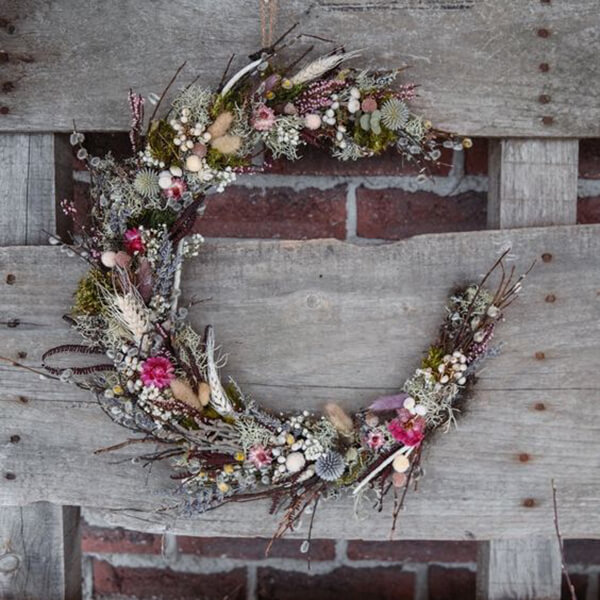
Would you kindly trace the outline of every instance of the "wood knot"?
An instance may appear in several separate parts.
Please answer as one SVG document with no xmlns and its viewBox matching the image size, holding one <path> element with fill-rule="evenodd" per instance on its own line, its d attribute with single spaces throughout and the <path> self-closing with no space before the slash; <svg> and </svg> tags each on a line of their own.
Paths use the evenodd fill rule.
<svg viewBox="0 0 600 600">
<path fill-rule="evenodd" d="M 29 402 L 29 399 L 27 397 L 23 396 L 18 396 L 18 401 L 24 404 L 25 404 Z"/>
<path fill-rule="evenodd" d="M 5 479 L 8 480 L 15 480 L 16 478 L 16 474 L 12 472 L 6 472 L 5 475 Z"/>
<path fill-rule="evenodd" d="M 0 106 L 0 114 L 5 115 L 9 113 L 10 111 L 9 107 L 7 106 Z"/>
<path fill-rule="evenodd" d="M 531 508 L 535 506 L 537 504 L 536 503 L 535 499 L 531 498 L 525 498 L 522 503 L 523 506 L 527 508 Z"/>
<path fill-rule="evenodd" d="M 21 438 L 19 435 L 15 434 L 10 437 L 10 442 L 14 444 L 18 443 L 21 439 Z"/>
<path fill-rule="evenodd" d="M 547 357 L 545 357 L 545 353 L 541 351 L 539 351 L 534 354 L 536 360 L 543 360 Z"/>
<path fill-rule="evenodd" d="M 25 351 L 18 351 L 17 353 L 17 357 L 20 359 L 24 359 L 27 358 L 27 352 Z"/>
<path fill-rule="evenodd" d="M 8 320 L 6 324 L 8 328 L 15 328 L 19 326 L 20 324 L 20 320 L 15 318 L 15 319 Z"/>
<path fill-rule="evenodd" d="M 556 296 L 553 294 L 549 294 L 545 297 L 545 301 L 548 303 L 554 303 L 556 300 Z"/>
<path fill-rule="evenodd" d="M 544 62 L 539 64 L 539 70 L 544 73 L 545 73 L 549 72 L 550 68 L 550 67 L 549 63 Z"/>
<path fill-rule="evenodd" d="M 2 91 L 6 93 L 12 92 L 15 88 L 15 84 L 11 81 L 7 81 L 2 84 Z"/>
<path fill-rule="evenodd" d="M 552 261 L 553 257 L 554 256 L 550 253 L 543 253 L 541 257 L 543 262 L 546 263 L 548 263 Z"/>
<path fill-rule="evenodd" d="M 14 274 L 10 273 L 6 275 L 6 282 L 8 285 L 12 285 L 14 284 L 16 280 L 16 276 Z"/>
<path fill-rule="evenodd" d="M 8 552 L 0 556 L 0 573 L 4 574 L 8 574 L 12 573 L 16 571 L 20 568 L 21 562 L 21 558 L 16 554 L 12 552 Z"/>
<path fill-rule="evenodd" d="M 547 94 L 540 94 L 538 98 L 539 103 L 543 104 L 547 104 L 551 102 L 551 96 Z"/>
</svg>

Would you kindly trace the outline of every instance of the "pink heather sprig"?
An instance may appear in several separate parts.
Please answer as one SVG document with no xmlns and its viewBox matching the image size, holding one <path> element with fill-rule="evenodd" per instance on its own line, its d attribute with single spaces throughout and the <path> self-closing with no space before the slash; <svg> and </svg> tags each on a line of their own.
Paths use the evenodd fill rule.
<svg viewBox="0 0 600 600">
<path fill-rule="evenodd" d="M 77 214 L 77 210 L 75 204 L 73 200 L 63 199 L 60 203 L 61 208 L 66 217 L 73 217 Z"/>
<path fill-rule="evenodd" d="M 144 98 L 139 94 L 137 94 L 130 89 L 128 98 L 131 114 L 131 127 L 129 135 L 134 155 L 138 150 L 138 141 L 141 135 L 144 115 Z"/>
<path fill-rule="evenodd" d="M 332 102 L 330 96 L 337 91 L 346 86 L 345 81 L 334 80 L 318 81 L 310 84 L 294 103 L 299 115 L 304 115 L 330 106 Z"/>
</svg>

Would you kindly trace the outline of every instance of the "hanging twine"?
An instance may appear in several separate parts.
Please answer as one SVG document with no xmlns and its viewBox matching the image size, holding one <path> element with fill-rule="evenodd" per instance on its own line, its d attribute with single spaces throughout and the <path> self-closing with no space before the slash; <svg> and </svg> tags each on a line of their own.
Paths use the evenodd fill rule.
<svg viewBox="0 0 600 600">
<path fill-rule="evenodd" d="M 277 16 L 278 6 L 278 0 L 259 0 L 261 31 L 261 41 L 263 49 L 272 46 Z"/>
</svg>

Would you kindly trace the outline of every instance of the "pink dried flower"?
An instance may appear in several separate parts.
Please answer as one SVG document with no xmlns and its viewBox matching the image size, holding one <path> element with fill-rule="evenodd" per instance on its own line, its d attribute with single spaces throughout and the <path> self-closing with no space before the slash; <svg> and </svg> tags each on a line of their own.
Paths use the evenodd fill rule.
<svg viewBox="0 0 600 600">
<path fill-rule="evenodd" d="M 366 112 L 370 113 L 376 110 L 378 107 L 376 99 L 371 96 L 369 96 L 362 101 L 361 107 L 364 112 Z"/>
<path fill-rule="evenodd" d="M 271 449 L 267 449 L 262 445 L 258 444 L 251 447 L 249 451 L 248 456 L 249 460 L 253 463 L 255 467 L 260 468 L 270 465 L 272 461 Z"/>
<path fill-rule="evenodd" d="M 425 422 L 425 418 L 418 416 L 416 416 L 407 421 L 403 421 L 402 417 L 399 417 L 392 420 L 387 424 L 387 428 L 396 441 L 398 441 L 408 446 L 418 446 L 424 438 Z"/>
<path fill-rule="evenodd" d="M 378 450 L 383 446 L 385 442 L 385 438 L 382 432 L 376 430 L 374 431 L 370 431 L 367 436 L 366 440 L 366 444 L 373 450 Z"/>
<path fill-rule="evenodd" d="M 177 200 L 181 198 L 182 194 L 186 191 L 187 187 L 185 181 L 179 178 L 173 178 L 170 187 L 166 189 L 165 194 L 170 198 Z"/>
<path fill-rule="evenodd" d="M 272 109 L 261 103 L 256 108 L 253 113 L 251 123 L 254 129 L 260 131 L 269 131 L 275 123 L 275 114 Z"/>
<path fill-rule="evenodd" d="M 149 358 L 142 363 L 141 379 L 145 386 L 153 386 L 160 389 L 168 386 L 175 377 L 174 372 L 174 367 L 167 357 L 157 356 Z"/>
<path fill-rule="evenodd" d="M 145 251 L 145 246 L 142 238 L 142 234 L 140 228 L 132 228 L 125 231 L 124 236 L 124 244 L 125 248 L 130 254 L 141 253 Z"/>
</svg>

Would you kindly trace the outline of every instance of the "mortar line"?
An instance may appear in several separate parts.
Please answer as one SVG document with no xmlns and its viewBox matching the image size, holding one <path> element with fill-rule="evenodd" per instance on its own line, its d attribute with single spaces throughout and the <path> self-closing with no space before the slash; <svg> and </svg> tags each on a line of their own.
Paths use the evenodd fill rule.
<svg viewBox="0 0 600 600">
<path fill-rule="evenodd" d="M 358 235 L 357 199 L 356 194 L 357 185 L 353 183 L 349 183 L 347 187 L 346 204 L 346 241 L 352 241 L 356 239 Z"/>
<path fill-rule="evenodd" d="M 255 564 L 251 564 L 249 563 L 246 568 L 246 600 L 256 600 L 258 595 L 257 584 L 257 568 Z"/>
</svg>

